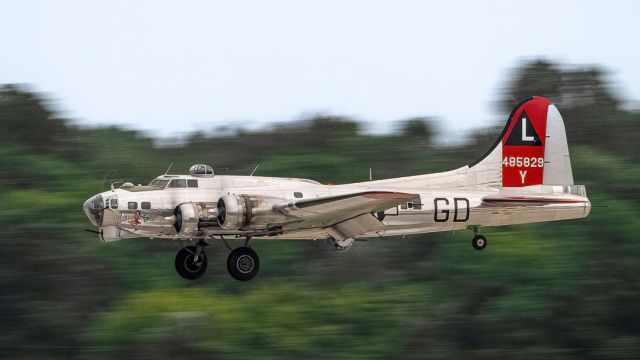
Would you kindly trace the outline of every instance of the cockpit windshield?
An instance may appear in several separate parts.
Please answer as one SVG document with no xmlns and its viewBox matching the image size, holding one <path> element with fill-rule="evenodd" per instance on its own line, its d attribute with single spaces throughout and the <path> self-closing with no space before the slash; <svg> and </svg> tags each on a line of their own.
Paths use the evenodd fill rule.
<svg viewBox="0 0 640 360">
<path fill-rule="evenodd" d="M 157 188 L 164 189 L 169 182 L 169 180 L 164 180 L 156 179 L 150 182 L 149 186 L 159 187 Z"/>
</svg>

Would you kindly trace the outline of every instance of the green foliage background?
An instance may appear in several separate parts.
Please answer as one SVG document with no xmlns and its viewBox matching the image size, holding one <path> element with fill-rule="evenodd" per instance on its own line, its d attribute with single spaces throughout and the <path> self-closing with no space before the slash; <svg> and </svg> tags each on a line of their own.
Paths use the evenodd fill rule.
<svg viewBox="0 0 640 360">
<path fill-rule="evenodd" d="M 161 146 L 147 135 L 114 127 L 82 128 L 59 116 L 51 102 L 24 86 L 6 85 L 0 89 L 0 337 L 0 357 L 9 358 L 83 359 L 88 358 L 222 359 L 375 358 L 485 359 L 506 358 L 628 359 L 640 357 L 640 246 L 635 235 L 639 233 L 639 112 L 626 109 L 603 70 L 596 67 L 567 67 L 541 60 L 522 64 L 514 73 L 497 104 L 506 114 L 519 99 L 533 94 L 549 97 L 564 114 L 576 183 L 585 184 L 594 207 L 589 218 L 564 222 L 485 229 L 490 245 L 483 253 L 472 250 L 469 231 L 359 241 L 348 254 L 331 253 L 321 242 L 274 241 L 256 242 L 254 247 L 262 258 L 262 273 L 250 283 L 235 282 L 225 273 L 226 248 L 215 245 L 209 248 L 209 273 L 197 282 L 184 282 L 173 271 L 173 257 L 179 246 L 169 241 L 140 239 L 104 244 L 82 229 L 90 227 L 81 209 L 83 201 L 119 179 L 145 184 L 173 162 L 175 171 L 199 162 L 214 164 L 221 173 L 249 174 L 259 162 L 259 175 L 303 177 L 337 183 L 366 180 L 370 166 L 378 178 L 446 170 L 474 161 L 495 139 L 503 123 L 476 132 L 461 146 L 435 146 L 436 129 L 430 119 L 409 119 L 393 135 L 363 135 L 359 124 L 342 117 L 318 117 L 251 132 L 240 130 L 221 136 L 212 131 L 193 134 L 180 143 Z"/>
</svg>

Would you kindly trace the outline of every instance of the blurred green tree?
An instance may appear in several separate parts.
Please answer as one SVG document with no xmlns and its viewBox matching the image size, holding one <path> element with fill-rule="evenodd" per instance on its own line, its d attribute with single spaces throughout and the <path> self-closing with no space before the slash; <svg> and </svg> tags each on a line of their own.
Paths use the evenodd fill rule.
<svg viewBox="0 0 640 360">
<path fill-rule="evenodd" d="M 173 172 L 184 172 L 192 162 L 212 163 L 217 171 L 247 174 L 260 162 L 259 175 L 298 176 L 336 182 L 364 181 L 371 166 L 376 178 L 443 170 L 474 161 L 495 139 L 503 123 L 477 131 L 464 144 L 441 147 L 432 141 L 439 135 L 429 118 L 414 118 L 402 123 L 398 133 L 379 135 L 362 134 L 359 123 L 341 116 L 316 116 L 255 130 L 202 131 L 173 142 L 160 142 L 145 134 L 116 127 L 82 128 L 59 116 L 50 100 L 24 86 L 10 85 L 0 87 L 0 264 L 0 358 L 82 359 L 87 358 L 229 358 L 289 359 L 308 358 L 480 358 L 632 359 L 640 357 L 639 249 L 635 235 L 640 231 L 639 212 L 638 111 L 628 110 L 604 70 L 598 67 L 571 67 L 537 59 L 516 68 L 499 101 L 501 110 L 509 111 L 519 99 L 532 95 L 547 96 L 559 106 L 567 127 L 576 182 L 585 184 L 595 207 L 586 220 L 484 230 L 494 245 L 481 254 L 469 249 L 469 233 L 423 235 L 358 242 L 348 254 L 335 254 L 318 242 L 254 242 L 266 262 L 260 277 L 250 284 L 236 284 L 221 271 L 212 271 L 198 283 L 184 283 L 171 272 L 175 244 L 156 240 L 129 240 L 103 246 L 93 235 L 80 231 L 88 226 L 80 204 L 100 189 L 100 184 L 114 180 L 147 181 L 174 162 Z M 226 251 L 211 246 L 210 262 L 224 264 Z"/>
<path fill-rule="evenodd" d="M 0 140 L 4 143 L 9 143 L 21 146 L 33 151 L 48 153 L 68 154 L 73 151 L 77 150 L 74 140 L 76 135 L 75 130 L 69 127 L 67 121 L 57 116 L 51 103 L 47 101 L 40 95 L 33 92 L 25 85 L 2 85 L 0 89 Z"/>
</svg>

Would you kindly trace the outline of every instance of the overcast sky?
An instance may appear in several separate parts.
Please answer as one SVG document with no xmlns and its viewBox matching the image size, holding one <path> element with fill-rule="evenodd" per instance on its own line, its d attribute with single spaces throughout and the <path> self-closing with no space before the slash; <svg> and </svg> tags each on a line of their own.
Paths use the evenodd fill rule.
<svg viewBox="0 0 640 360">
<path fill-rule="evenodd" d="M 0 83 L 27 83 L 51 96 L 65 115 L 85 124 L 117 124 L 167 135 L 198 129 L 209 130 L 221 125 L 248 126 L 270 122 L 293 120 L 310 113 L 344 114 L 369 123 L 372 132 L 389 130 L 394 121 L 416 116 L 437 116 L 450 133 L 494 123 L 498 118 L 493 104 L 511 69 L 524 59 L 543 56 L 562 63 L 603 65 L 614 73 L 614 79 L 627 99 L 640 99 L 639 1 L 628 1 L 332 1 L 8 1 L 0 0 Z"/>
</svg>

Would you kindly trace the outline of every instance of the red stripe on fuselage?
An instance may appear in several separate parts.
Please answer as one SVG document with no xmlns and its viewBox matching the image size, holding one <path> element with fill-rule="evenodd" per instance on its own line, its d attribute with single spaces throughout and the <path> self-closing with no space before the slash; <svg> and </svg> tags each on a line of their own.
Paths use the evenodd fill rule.
<svg viewBox="0 0 640 360">
<path fill-rule="evenodd" d="M 482 202 L 494 204 L 501 203 L 509 204 L 516 203 L 527 203 L 538 204 L 543 203 L 547 204 L 564 203 L 585 203 L 588 201 L 576 199 L 565 199 L 543 198 L 517 197 L 506 197 L 502 198 L 484 198 Z"/>
</svg>

